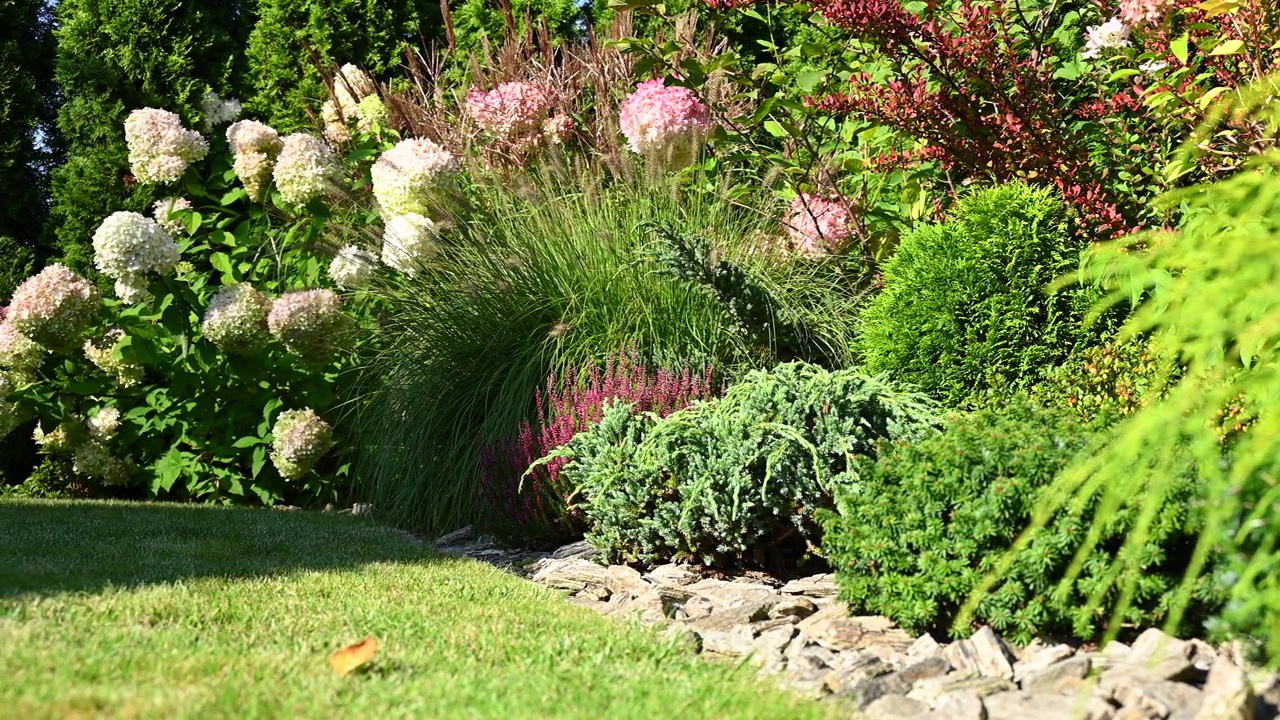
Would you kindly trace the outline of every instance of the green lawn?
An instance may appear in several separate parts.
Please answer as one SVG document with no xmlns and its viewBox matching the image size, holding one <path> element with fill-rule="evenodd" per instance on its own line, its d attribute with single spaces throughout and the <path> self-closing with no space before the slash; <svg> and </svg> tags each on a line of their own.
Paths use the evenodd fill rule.
<svg viewBox="0 0 1280 720">
<path fill-rule="evenodd" d="M 0 716 L 19 718 L 133 717 L 514 718 L 819 718 L 826 708 L 772 690 L 750 668 L 707 663 L 639 628 L 601 618 L 538 587 L 476 562 L 442 557 L 394 530 L 363 519 L 328 514 L 150 504 L 0 501 Z M 328 665 L 328 653 L 371 633 L 383 646 L 369 671 L 338 677 Z"/>
</svg>

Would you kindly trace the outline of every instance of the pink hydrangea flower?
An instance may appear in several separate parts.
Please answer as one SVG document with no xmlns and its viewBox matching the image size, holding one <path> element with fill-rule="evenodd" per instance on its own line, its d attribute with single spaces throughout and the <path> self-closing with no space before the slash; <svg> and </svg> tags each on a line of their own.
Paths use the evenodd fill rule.
<svg viewBox="0 0 1280 720">
<path fill-rule="evenodd" d="M 850 206 L 846 198 L 837 196 L 826 198 L 804 192 L 791 202 L 786 222 L 787 231 L 796 251 L 807 254 L 824 254 L 836 250 L 852 233 Z"/>
<path fill-rule="evenodd" d="M 54 350 L 65 350 L 79 346 L 80 336 L 93 319 L 98 309 L 99 295 L 92 283 L 61 264 L 51 264 L 34 276 L 24 281 L 14 292 L 5 322 L 34 341 Z"/>
<path fill-rule="evenodd" d="M 562 114 L 557 114 L 546 120 L 543 126 L 543 135 L 553 144 L 562 144 L 569 141 L 574 135 L 576 131 L 576 123 L 572 117 Z"/>
<path fill-rule="evenodd" d="M 1120 0 L 1120 18 L 1125 25 L 1132 27 L 1147 25 L 1159 25 L 1169 13 L 1177 8 L 1177 0 Z"/>
<path fill-rule="evenodd" d="M 179 116 L 174 113 L 154 108 L 144 108 L 131 112 L 125 123 L 125 136 L 129 151 L 129 158 L 132 174 L 142 183 L 163 183 L 177 181 L 190 163 L 200 160 L 208 153 L 208 142 L 198 132 L 185 129 Z"/>
<path fill-rule="evenodd" d="M 496 137 L 507 140 L 538 133 L 554 100 L 544 87 L 537 84 L 517 81 L 502 83 L 488 93 L 474 88 L 468 95 L 465 102 L 467 114 L 483 129 Z"/>
<path fill-rule="evenodd" d="M 691 160 L 693 153 L 711 126 L 709 110 L 690 89 L 665 85 L 663 80 L 658 79 L 640 83 L 635 92 L 622 103 L 619 120 L 622 133 L 627 138 L 630 149 L 637 154 L 687 160 Z"/>
</svg>

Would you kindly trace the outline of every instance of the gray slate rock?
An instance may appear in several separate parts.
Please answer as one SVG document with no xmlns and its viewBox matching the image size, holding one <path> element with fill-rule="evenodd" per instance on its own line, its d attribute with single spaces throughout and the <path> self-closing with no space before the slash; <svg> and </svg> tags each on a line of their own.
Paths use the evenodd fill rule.
<svg viewBox="0 0 1280 720">
<path fill-rule="evenodd" d="M 701 575 L 689 566 L 684 564 L 669 563 L 655 567 L 644 578 L 653 584 L 683 586 L 692 584 L 702 579 Z"/>
<path fill-rule="evenodd" d="M 551 553 L 550 557 L 557 560 L 578 558 L 577 559 L 591 560 L 598 556 L 599 552 L 586 541 L 583 540 L 560 547 Z"/>
<path fill-rule="evenodd" d="M 779 591 L 784 594 L 795 595 L 802 595 L 813 598 L 835 597 L 838 593 L 839 589 L 832 574 L 820 574 L 786 582 Z"/>
<path fill-rule="evenodd" d="M 987 677 L 997 677 L 1013 680 L 1014 674 L 1012 662 L 1015 656 L 1007 644 L 997 636 L 989 626 L 985 626 L 968 639 L 954 642 L 945 649 L 942 654 L 959 673 L 970 672 Z"/>
<path fill-rule="evenodd" d="M 834 602 L 800 623 L 800 629 L 820 644 L 837 651 L 861 650 L 874 645 L 884 645 L 899 652 L 904 652 L 915 641 L 909 634 L 895 626 L 889 619 L 882 616 L 849 617 L 846 604 L 840 602 Z"/>
<path fill-rule="evenodd" d="M 1255 699 L 1252 686 L 1245 672 L 1225 657 L 1218 657 L 1212 665 L 1203 689 L 1202 702 L 1199 712 L 1195 716 L 1195 720 L 1255 720 Z"/>
<path fill-rule="evenodd" d="M 799 619 L 804 619 L 818 612 L 818 607 L 812 600 L 802 596 L 784 598 L 770 609 L 769 614 L 771 618 L 793 617 Z"/>
<path fill-rule="evenodd" d="M 1114 710 L 1100 698 L 1085 696 L 1046 696 L 1018 691 L 994 694 L 982 699 L 987 715 L 987 720 L 1106 720 Z"/>
<path fill-rule="evenodd" d="M 1193 720 L 1201 704 L 1201 692 L 1188 684 L 1158 679 L 1144 675 L 1121 676 L 1107 675 L 1102 678 L 1100 686 L 1124 710 L 1135 709 L 1146 713 L 1150 718 L 1178 720 Z"/>
<path fill-rule="evenodd" d="M 916 720 L 927 714 L 930 709 L 925 704 L 902 695 L 885 695 L 871 703 L 863 710 L 863 714 L 872 720 Z"/>
<path fill-rule="evenodd" d="M 1056 663 L 1044 669 L 1026 676 L 1021 683 L 1022 690 L 1026 692 L 1044 694 L 1051 694 L 1061 692 L 1064 688 L 1064 681 L 1071 680 L 1082 680 L 1087 676 L 1090 668 L 1090 660 L 1086 657 L 1072 657 Z"/>
<path fill-rule="evenodd" d="M 580 558 L 572 558 L 564 559 L 550 558 L 540 561 L 540 566 L 531 578 L 535 582 L 550 587 L 577 592 L 589 586 L 607 587 L 609 576 L 609 569 Z"/>
<path fill-rule="evenodd" d="M 970 690 L 964 690 L 950 693 L 941 697 L 934 708 L 933 713 L 929 716 L 931 720 L 987 720 L 987 714 L 981 697 L 977 692 Z"/>
</svg>

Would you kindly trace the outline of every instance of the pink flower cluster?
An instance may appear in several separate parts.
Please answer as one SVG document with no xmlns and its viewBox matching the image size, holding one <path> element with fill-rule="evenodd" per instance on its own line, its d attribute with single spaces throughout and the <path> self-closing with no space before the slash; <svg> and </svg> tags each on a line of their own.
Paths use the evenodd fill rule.
<svg viewBox="0 0 1280 720">
<path fill-rule="evenodd" d="M 1169 13 L 1177 9 L 1178 4 L 1177 0 L 1120 0 L 1120 18 L 1126 26 L 1137 27 L 1145 25 L 1159 25 Z"/>
<path fill-rule="evenodd" d="M 663 80 L 657 79 L 640 83 L 635 92 L 622 103 L 619 118 L 621 130 L 633 152 L 648 156 L 668 157 L 674 160 L 692 161 L 692 155 L 711 126 L 709 110 L 690 89 L 665 85 Z"/>
<path fill-rule="evenodd" d="M 271 302 L 264 294 L 246 282 L 226 286 L 215 294 L 211 299 L 201 326 L 203 335 L 225 352 L 240 355 L 251 355 L 264 347 L 267 337 L 267 323 Z"/>
<path fill-rule="evenodd" d="M 535 393 L 537 423 L 522 422 L 517 436 L 483 448 L 481 457 L 483 490 L 487 500 L 512 520 L 523 525 L 542 525 L 544 531 L 566 536 L 582 532 L 580 515 L 568 507 L 572 490 L 561 483 L 560 474 L 568 460 L 554 459 L 524 478 L 524 473 L 534 461 L 546 455 L 601 419 L 606 401 L 618 400 L 632 403 L 637 411 L 651 412 L 664 417 L 699 400 L 709 399 L 715 395 L 712 368 L 708 365 L 696 375 L 687 367 L 678 372 L 666 369 L 653 370 L 638 357 L 633 348 L 607 361 L 604 367 L 592 366 L 585 374 L 571 371 L 562 378 L 552 373 L 544 389 Z"/>
<path fill-rule="evenodd" d="M 262 199 L 263 192 L 271 178 L 275 161 L 282 147 L 282 140 L 276 130 L 263 123 L 250 120 L 245 120 L 234 123 L 226 129 L 226 137 L 234 156 L 233 168 L 237 176 L 243 183 L 250 199 L 257 201 Z"/>
<path fill-rule="evenodd" d="M 5 322 L 34 341 L 51 349 L 64 351 L 79 346 L 81 335 L 97 313 L 100 296 L 93 284 L 65 266 L 55 262 L 23 282 L 14 292 Z"/>
<path fill-rule="evenodd" d="M 786 222 L 786 228 L 795 250 L 805 254 L 823 254 L 835 251 L 852 233 L 850 205 L 847 199 L 837 196 L 826 198 L 804 192 L 791 202 Z"/>
<path fill-rule="evenodd" d="M 543 86 L 532 83 L 516 81 L 499 84 L 494 90 L 486 92 L 474 88 L 468 95 L 465 102 L 466 112 L 483 130 L 500 139 L 511 140 L 539 133 L 554 100 Z"/>
<path fill-rule="evenodd" d="M 348 324 L 349 319 L 342 311 L 340 298 L 335 292 L 325 289 L 312 289 L 287 293 L 273 302 L 267 321 L 270 333 L 290 351 L 316 363 L 326 362 L 336 348 L 338 337 Z"/>
<path fill-rule="evenodd" d="M 208 151 L 208 143 L 198 132 L 185 129 L 179 116 L 174 113 L 154 108 L 144 108 L 131 112 L 125 123 L 125 136 L 129 151 L 129 158 L 132 174 L 142 183 L 163 183 L 177 181 L 190 163 L 202 159 Z"/>
</svg>

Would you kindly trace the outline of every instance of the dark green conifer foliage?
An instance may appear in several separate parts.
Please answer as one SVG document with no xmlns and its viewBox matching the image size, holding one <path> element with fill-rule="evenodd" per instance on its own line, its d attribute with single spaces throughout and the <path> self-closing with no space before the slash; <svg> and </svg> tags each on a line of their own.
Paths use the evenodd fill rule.
<svg viewBox="0 0 1280 720">
<path fill-rule="evenodd" d="M 197 120 L 203 94 L 209 87 L 227 96 L 244 96 L 235 79 L 243 77 L 244 47 L 252 20 L 251 8 L 238 0 L 199 2 L 194 0 L 62 0 L 58 6 L 56 77 L 65 101 L 57 118 L 66 146 L 66 162 L 53 172 L 53 213 L 59 247 L 69 264 L 85 272 L 91 268 L 91 235 L 105 216 L 120 209 L 145 210 L 157 190 L 127 186 L 127 152 L 122 125 L 129 112 L 140 107 L 156 107 L 179 112 L 189 124 Z"/>
<path fill-rule="evenodd" d="M 313 125 L 307 111 L 316 112 L 328 95 L 317 63 L 333 68 L 351 62 L 384 81 L 402 61 L 406 47 L 420 47 L 444 43 L 445 33 L 438 0 L 399 0 L 391 3 L 374 0 L 258 0 L 258 19 L 248 43 L 247 53 L 255 94 L 248 108 L 253 115 L 285 132 Z"/>
<path fill-rule="evenodd" d="M 52 70 L 53 43 L 50 18 L 43 0 L 0 0 L 0 195 L 5 199 L 0 205 L 0 256 L 6 267 L 0 267 L 0 305 L 12 290 L 8 271 L 16 271 L 42 242 L 44 221 L 47 214 L 47 174 L 56 144 L 51 132 L 54 96 Z"/>
</svg>

